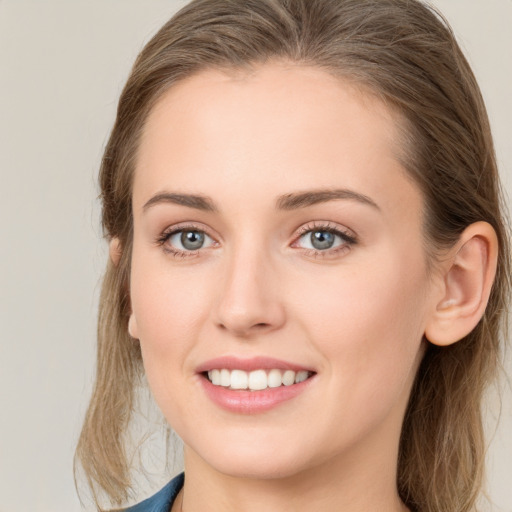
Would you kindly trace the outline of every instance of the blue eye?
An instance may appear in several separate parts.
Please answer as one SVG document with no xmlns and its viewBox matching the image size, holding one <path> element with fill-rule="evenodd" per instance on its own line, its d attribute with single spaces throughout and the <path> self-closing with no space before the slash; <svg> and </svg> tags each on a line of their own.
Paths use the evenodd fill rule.
<svg viewBox="0 0 512 512">
<path fill-rule="evenodd" d="M 342 229 L 336 228 L 329 224 L 325 225 L 321 225 L 311 224 L 302 228 L 298 237 L 292 245 L 294 247 L 299 247 L 316 256 L 321 255 L 333 255 L 339 251 L 344 250 L 357 243 L 357 240 L 353 234 L 346 232 Z M 194 226 L 186 227 L 188 226 L 181 227 L 177 226 L 173 229 L 169 229 L 157 238 L 156 242 L 163 247 L 165 251 L 181 258 L 199 255 L 198 251 L 217 245 L 216 241 L 202 230 L 198 229 Z"/>
<path fill-rule="evenodd" d="M 215 243 L 213 239 L 204 232 L 196 229 L 179 229 L 163 235 L 159 242 L 163 245 L 165 245 L 166 249 L 173 253 L 185 255 L 185 254 L 205 248 L 209 247 Z"/>
<path fill-rule="evenodd" d="M 203 246 L 205 239 L 205 234 L 201 232 L 195 231 L 182 231 L 172 235 L 169 239 L 172 243 L 173 239 L 177 239 L 181 245 L 185 250 L 195 250 L 199 249 Z"/>
<path fill-rule="evenodd" d="M 347 247 L 356 243 L 355 237 L 332 227 L 324 227 L 320 226 L 316 227 L 308 227 L 303 228 L 303 233 L 299 238 L 297 244 L 304 249 L 322 252 L 329 252 L 331 249 L 335 251 L 342 248 Z"/>
<path fill-rule="evenodd" d="M 321 250 L 330 249 L 334 245 L 336 237 L 333 233 L 325 231 L 314 231 L 316 232 L 311 232 L 310 237 L 310 242 L 312 246 L 316 249 Z"/>
</svg>

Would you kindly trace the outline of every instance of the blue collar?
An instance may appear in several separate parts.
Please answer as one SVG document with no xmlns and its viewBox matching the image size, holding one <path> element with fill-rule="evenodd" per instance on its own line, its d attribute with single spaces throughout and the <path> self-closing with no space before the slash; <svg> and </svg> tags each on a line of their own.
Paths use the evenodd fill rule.
<svg viewBox="0 0 512 512">
<path fill-rule="evenodd" d="M 131 507 L 124 509 L 124 512 L 169 512 L 177 495 L 182 488 L 184 483 L 184 473 L 181 473 L 171 480 L 168 484 L 155 494 L 149 498 Z"/>
</svg>

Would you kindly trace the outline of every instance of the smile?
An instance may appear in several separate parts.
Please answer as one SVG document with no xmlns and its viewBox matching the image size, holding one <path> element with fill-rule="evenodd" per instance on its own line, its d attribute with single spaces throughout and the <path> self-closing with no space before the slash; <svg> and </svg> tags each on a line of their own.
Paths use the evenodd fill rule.
<svg viewBox="0 0 512 512">
<path fill-rule="evenodd" d="M 233 369 L 231 370 L 223 368 L 224 369 L 212 369 L 206 373 L 207 378 L 214 386 L 218 386 L 234 390 L 242 390 L 259 391 L 271 388 L 278 388 L 282 386 L 289 386 L 300 383 L 308 379 L 313 373 L 305 370 L 298 371 L 274 369 L 259 369 L 248 372 L 240 369 Z"/>
<path fill-rule="evenodd" d="M 200 377 L 199 381 L 206 396 L 217 406 L 232 413 L 243 414 L 254 414 L 266 412 L 302 395 L 312 388 L 317 380 L 318 374 L 317 369 L 288 361 L 263 356 L 248 358 L 242 358 L 230 356 L 223 356 L 203 362 L 196 369 L 196 374 Z"/>
</svg>

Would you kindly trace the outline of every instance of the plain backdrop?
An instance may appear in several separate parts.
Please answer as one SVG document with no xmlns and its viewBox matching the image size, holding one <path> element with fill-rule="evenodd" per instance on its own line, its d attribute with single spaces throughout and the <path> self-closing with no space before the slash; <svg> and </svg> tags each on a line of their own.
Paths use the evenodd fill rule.
<svg viewBox="0 0 512 512">
<path fill-rule="evenodd" d="M 101 239 L 96 177 L 103 146 L 114 119 L 117 98 L 134 59 L 146 41 L 186 1 L 158 0 L 0 0 L 0 471 L 0 512 L 31 512 L 80 511 L 72 474 L 72 456 L 92 383 L 94 368 L 96 310 L 100 279 L 106 258 L 105 244 Z M 434 2 L 449 19 L 475 71 L 488 107 L 503 178 L 508 194 L 512 196 L 512 0 L 438 0 Z M 500 424 L 489 449 L 489 492 L 497 511 L 512 512 L 512 393 L 505 386 Z M 490 430 L 494 431 L 496 407 L 489 416 Z"/>
</svg>

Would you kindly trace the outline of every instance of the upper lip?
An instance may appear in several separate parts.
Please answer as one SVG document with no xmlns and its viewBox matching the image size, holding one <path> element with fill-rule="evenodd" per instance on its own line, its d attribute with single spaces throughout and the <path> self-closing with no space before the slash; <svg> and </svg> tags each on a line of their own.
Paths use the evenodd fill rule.
<svg viewBox="0 0 512 512">
<path fill-rule="evenodd" d="M 232 356 L 223 356 L 206 361 L 197 367 L 197 373 L 201 373 L 216 369 L 225 369 L 232 370 L 237 369 L 247 371 L 251 371 L 261 369 L 274 369 L 291 370 L 296 372 L 301 371 L 314 371 L 313 369 L 302 365 L 274 358 L 263 356 L 248 358 L 240 358 Z"/>
</svg>

